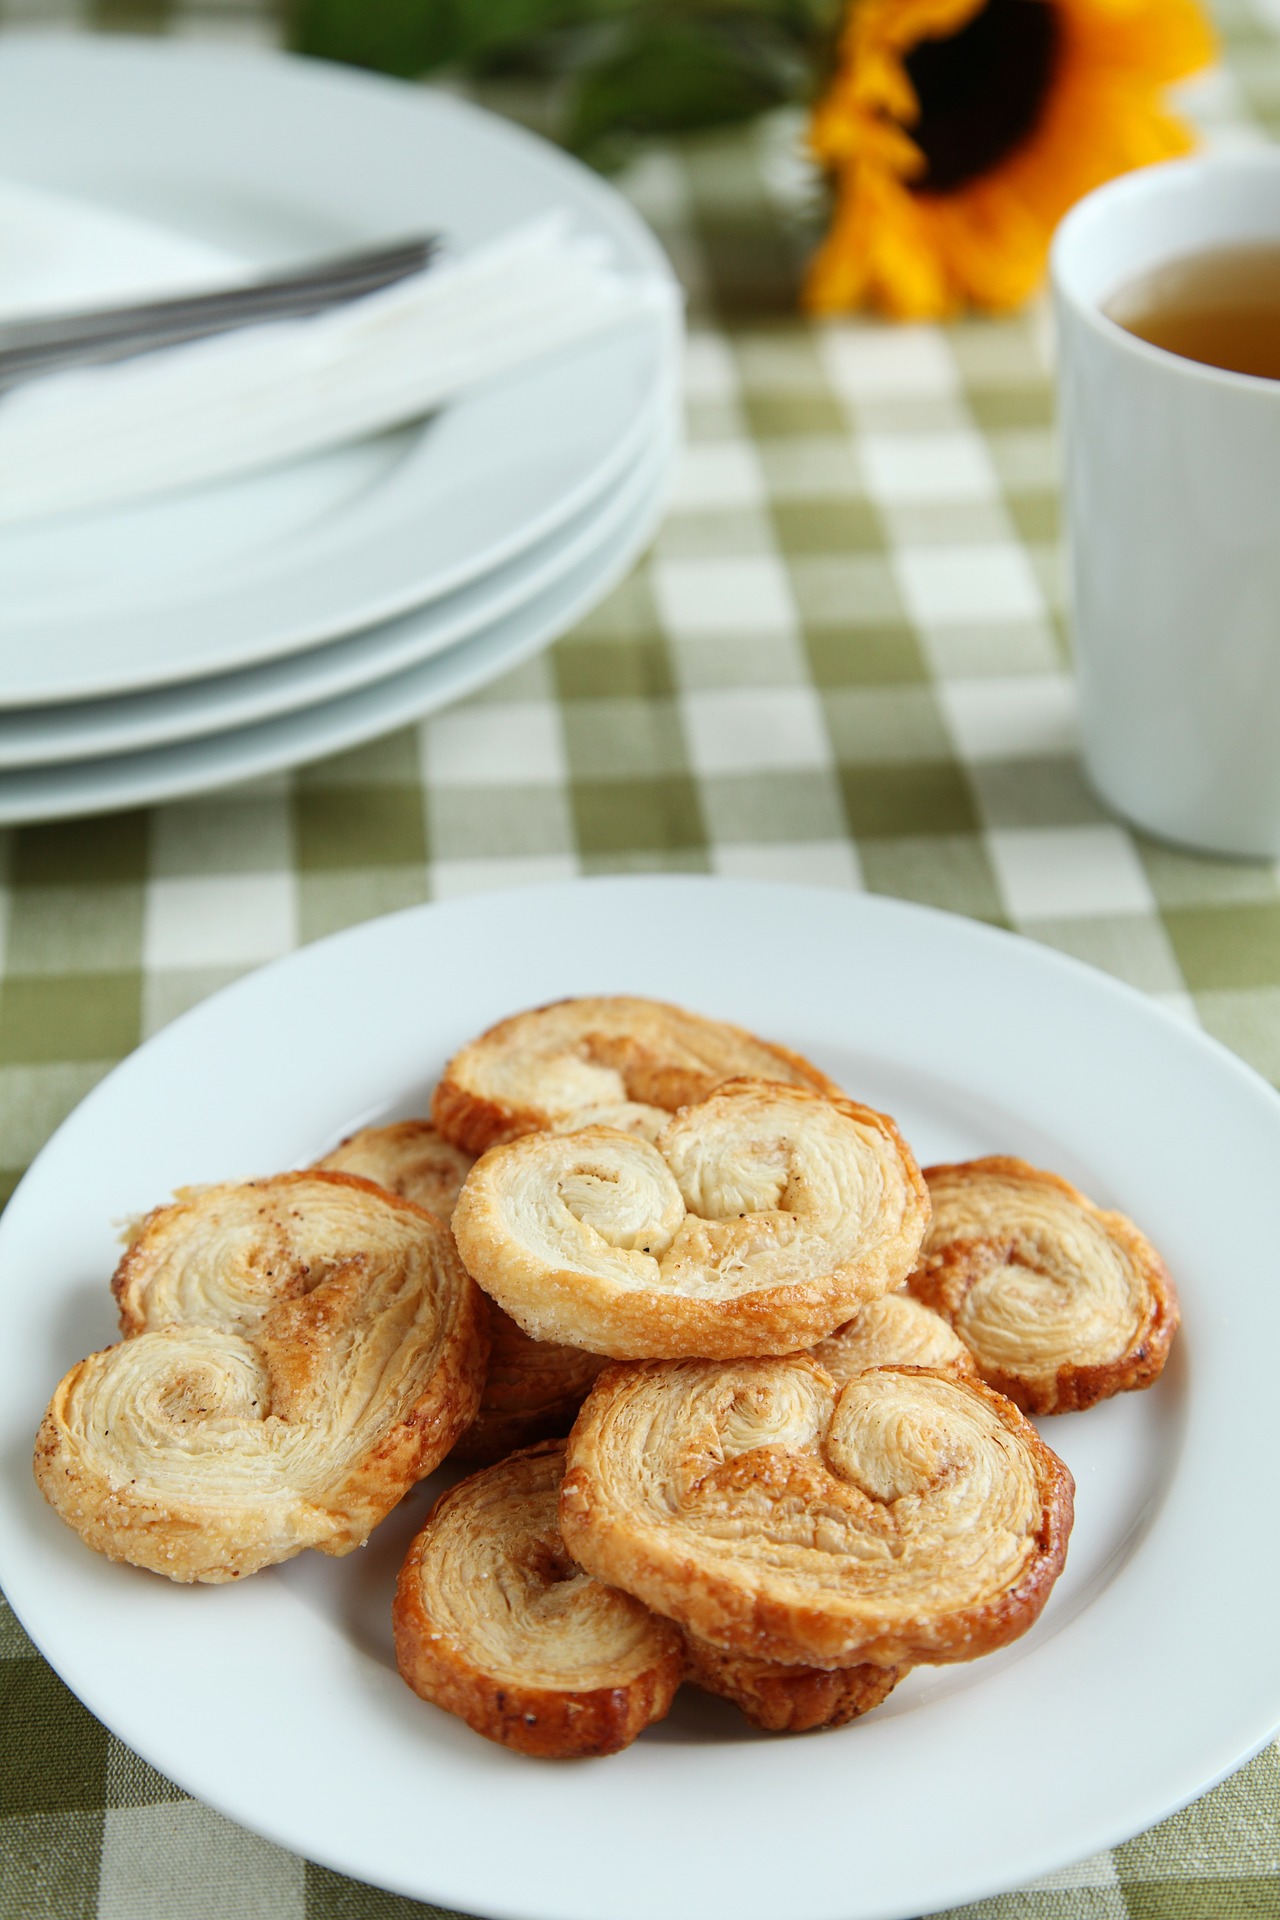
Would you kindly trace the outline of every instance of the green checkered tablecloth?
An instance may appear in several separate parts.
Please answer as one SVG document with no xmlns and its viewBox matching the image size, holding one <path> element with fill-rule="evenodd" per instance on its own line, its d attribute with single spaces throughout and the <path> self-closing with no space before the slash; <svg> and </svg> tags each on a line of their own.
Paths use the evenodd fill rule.
<svg viewBox="0 0 1280 1920">
<path fill-rule="evenodd" d="M 268 781 L 143 813 L 16 831 L 1 837 L 0 1158 L 9 1187 L 61 1119 L 117 1059 L 179 1012 L 249 967 L 342 926 L 416 901 L 582 873 L 674 869 L 797 879 L 911 898 L 1001 924 L 1107 969 L 1205 1027 L 1273 1080 L 1280 1079 L 1280 869 L 1197 859 L 1135 835 L 1102 811 L 1081 776 L 1061 604 L 1049 344 L 1044 314 L 943 329 L 807 325 L 793 317 L 794 285 L 816 218 L 812 184 L 795 155 L 795 123 L 781 117 L 744 134 L 700 138 L 643 154 L 626 184 L 669 247 L 690 291 L 689 446 L 670 515 L 651 552 L 603 607 L 548 652 L 462 705 L 368 748 Z M 14 1920 L 403 1920 L 437 1911 L 358 1885 L 252 1837 L 183 1795 L 96 1723 L 51 1673 L 0 1601 L 0 1916 Z M 1280 1913 L 1280 1758 L 1272 1747 L 1196 1805 L 1149 1833 L 1029 1888 L 963 1910 L 968 1920 L 1201 1920 Z M 1230 0 L 1227 67 L 1189 97 L 1218 145 L 1280 132 L 1280 5 Z M 277 32 L 266 2 L 0 0 L 0 27 L 133 28 L 271 42 Z"/>
</svg>

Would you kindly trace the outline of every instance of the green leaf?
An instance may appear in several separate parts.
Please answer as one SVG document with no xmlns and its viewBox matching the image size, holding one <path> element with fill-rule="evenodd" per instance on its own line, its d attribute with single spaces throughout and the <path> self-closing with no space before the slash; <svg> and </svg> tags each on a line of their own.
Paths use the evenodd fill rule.
<svg viewBox="0 0 1280 1920">
<path fill-rule="evenodd" d="M 676 133 L 745 119 L 789 97 L 794 83 L 776 39 L 746 30 L 738 7 L 718 18 L 709 13 L 677 17 L 671 12 L 636 17 L 624 45 L 609 58 L 580 75 L 567 130 L 568 145 L 587 153 L 616 145 L 621 137 Z"/>
<path fill-rule="evenodd" d="M 503 49 L 525 45 L 544 36 L 616 11 L 620 0 L 294 0 L 289 25 L 289 42 L 296 51 L 412 78 L 443 65 L 468 67 Z"/>
<path fill-rule="evenodd" d="M 474 75 L 517 74 L 546 77 L 548 101 L 568 100 L 564 139 L 598 163 L 618 158 L 629 141 L 646 134 L 667 134 L 738 121 L 785 100 L 807 97 L 822 70 L 845 0 L 293 0 L 290 40 L 299 51 L 413 77 L 443 66 Z"/>
</svg>

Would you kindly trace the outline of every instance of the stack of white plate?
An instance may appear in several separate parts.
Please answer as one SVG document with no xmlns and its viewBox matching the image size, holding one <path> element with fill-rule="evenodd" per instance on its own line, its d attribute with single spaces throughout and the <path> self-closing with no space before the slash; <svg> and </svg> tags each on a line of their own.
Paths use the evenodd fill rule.
<svg viewBox="0 0 1280 1920">
<path fill-rule="evenodd" d="M 621 578 L 654 532 L 678 440 L 679 337 L 655 320 L 545 359 L 418 424 L 270 472 L 96 515 L 29 521 L 0 531 L 0 823 L 47 819 L 155 802 L 267 773 L 365 741 L 459 698 L 567 630 Z M 544 143 L 451 97 L 285 57 L 162 42 L 16 37 L 0 47 L 0 178 L 77 196 L 235 253 L 252 273 L 377 242 L 435 232 L 460 253 L 554 207 L 569 208 L 578 226 L 606 238 L 619 265 L 670 275 L 652 235 L 611 187 Z"/>
</svg>

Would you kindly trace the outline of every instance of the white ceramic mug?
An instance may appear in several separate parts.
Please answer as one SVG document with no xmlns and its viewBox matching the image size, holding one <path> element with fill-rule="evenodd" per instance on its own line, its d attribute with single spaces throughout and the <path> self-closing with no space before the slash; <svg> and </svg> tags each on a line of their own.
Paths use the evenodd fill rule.
<svg viewBox="0 0 1280 1920">
<path fill-rule="evenodd" d="M 1212 368 L 1151 346 L 1108 319 L 1101 308 L 1126 284 L 1170 259 L 1224 246 L 1280 240 L 1280 154 L 1264 153 L 1161 164 L 1124 177 L 1086 197 L 1061 224 L 1052 251 L 1064 460 L 1070 595 L 1086 769 L 1103 799 L 1133 823 L 1199 850 L 1239 856 L 1280 856 L 1280 382 Z"/>
</svg>

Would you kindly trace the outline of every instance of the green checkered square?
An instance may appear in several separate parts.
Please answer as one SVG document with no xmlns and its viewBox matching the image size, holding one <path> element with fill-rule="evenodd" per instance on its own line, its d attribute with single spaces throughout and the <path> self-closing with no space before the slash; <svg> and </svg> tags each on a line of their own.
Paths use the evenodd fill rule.
<svg viewBox="0 0 1280 1920">
<path fill-rule="evenodd" d="M 118 1058 L 138 1044 L 141 1022 L 141 972 L 104 970 L 90 974 L 67 972 L 30 976 L 16 974 L 4 980 L 0 993 L 0 1066 L 97 1061 Z"/>
<path fill-rule="evenodd" d="M 426 861 L 428 831 L 420 786 L 344 784 L 328 787 L 301 787 L 296 797 L 294 830 L 298 868 L 303 874 L 348 869 L 363 871 L 375 866 L 401 867 Z"/>
</svg>

